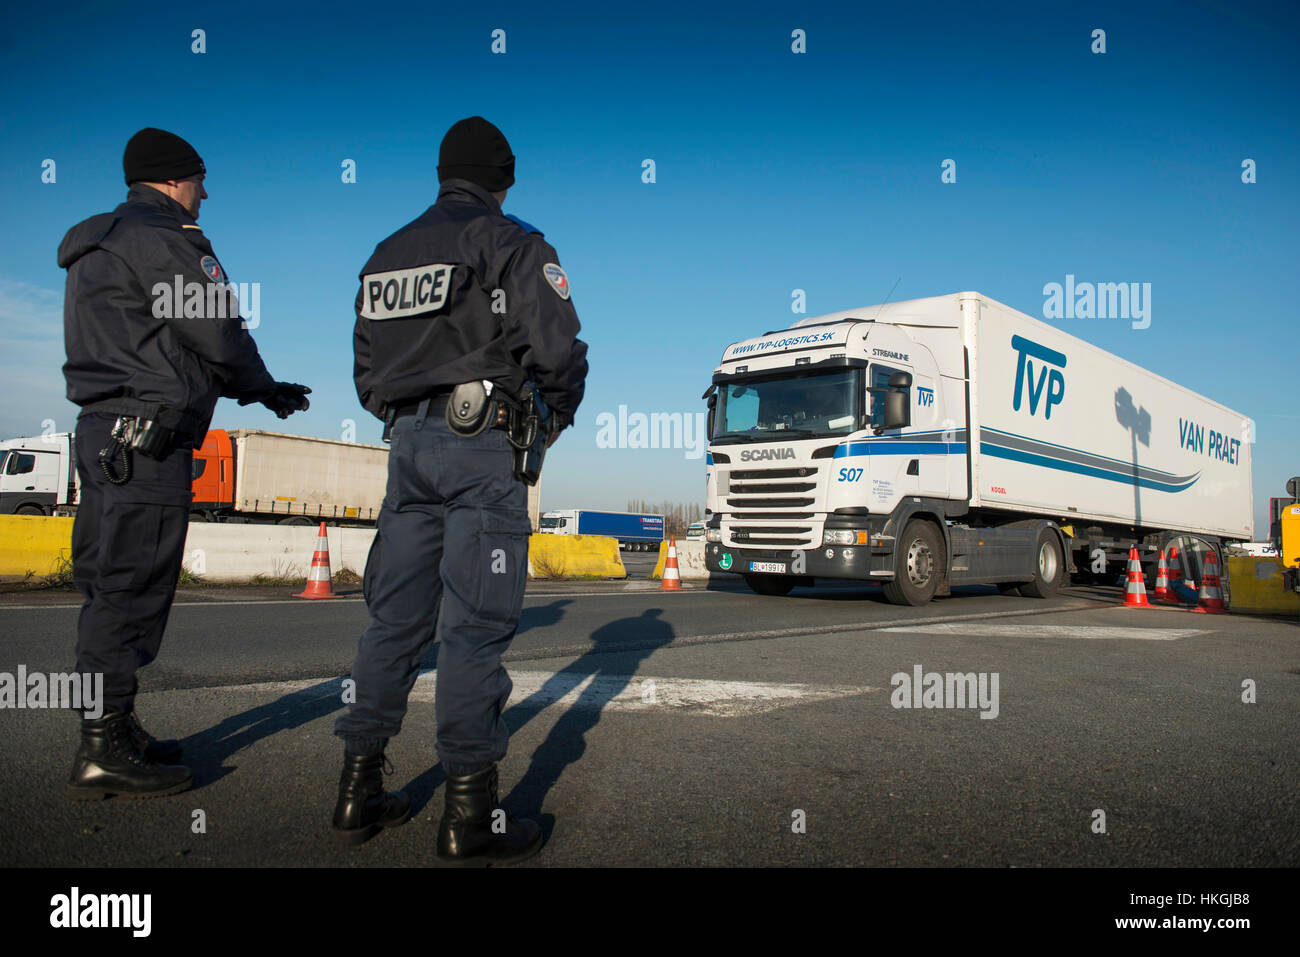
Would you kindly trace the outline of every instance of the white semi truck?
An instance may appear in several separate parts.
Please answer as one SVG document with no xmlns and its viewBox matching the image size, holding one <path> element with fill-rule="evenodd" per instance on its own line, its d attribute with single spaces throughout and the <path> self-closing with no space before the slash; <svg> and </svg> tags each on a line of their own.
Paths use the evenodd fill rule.
<svg viewBox="0 0 1300 957">
<path fill-rule="evenodd" d="M 1210 547 L 1252 538 L 1251 423 L 1245 416 L 974 291 L 844 311 L 727 346 L 708 391 L 710 444 L 706 464 L 706 560 L 710 570 L 740 573 L 758 593 L 779 595 L 819 578 L 879 581 L 891 603 L 919 605 L 959 584 L 992 584 L 1038 598 L 1053 595 L 1069 573 L 1112 564 L 1136 544 L 1147 558 L 1171 538 L 1185 535 Z"/>
</svg>

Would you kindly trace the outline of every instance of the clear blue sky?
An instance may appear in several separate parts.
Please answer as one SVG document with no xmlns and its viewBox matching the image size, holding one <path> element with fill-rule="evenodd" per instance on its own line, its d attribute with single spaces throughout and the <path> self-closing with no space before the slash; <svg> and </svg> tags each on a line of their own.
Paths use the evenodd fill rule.
<svg viewBox="0 0 1300 957">
<path fill-rule="evenodd" d="M 1151 282 L 1152 326 L 1140 331 L 1117 319 L 1058 320 L 1070 332 L 1255 418 L 1255 517 L 1300 467 L 1294 288 L 1299 171 L 1295 5 L 1217 2 L 1167 4 L 900 4 L 811 8 L 791 4 L 631 5 L 622 13 L 547 4 L 304 5 L 281 15 L 256 4 L 67 5 L 6 11 L 0 35 L 0 84 L 5 112 L 0 184 L 0 435 L 36 434 L 45 418 L 72 429 L 76 410 L 62 398 L 61 272 L 54 251 L 69 225 L 122 201 L 121 149 L 137 128 L 158 125 L 194 143 L 210 170 L 200 222 L 234 281 L 261 283 L 260 348 L 273 375 L 313 386 L 312 410 L 283 424 L 262 409 L 222 402 L 214 423 L 337 437 L 352 418 L 360 441 L 378 441 L 379 424 L 360 409 L 352 386 L 350 341 L 357 274 L 375 244 L 434 201 L 438 142 L 452 121 L 481 113 L 506 132 L 519 162 L 506 209 L 543 228 L 569 274 L 592 366 L 577 424 L 552 450 L 542 484 L 543 507 L 622 507 L 628 498 L 701 502 L 704 463 L 677 450 L 597 449 L 599 412 L 693 412 L 727 343 L 792 323 L 791 290 L 806 289 L 808 316 L 879 302 L 973 289 L 1040 316 L 1045 282 Z M 956 160 L 957 183 L 940 183 L 940 163 Z M 791 53 L 793 29 L 807 31 L 807 54 Z M 1240 182 L 1244 158 L 1256 160 L 1258 183 Z M 207 53 L 191 53 L 193 29 L 206 29 Z M 357 183 L 341 183 L 343 160 L 357 161 Z M 1106 30 L 1106 54 L 1091 53 L 1093 29 Z M 57 161 L 57 182 L 40 182 L 44 159 Z M 642 183 L 642 160 L 655 160 L 657 182 Z M 490 52 L 496 28 L 506 31 L 506 54 Z"/>
</svg>

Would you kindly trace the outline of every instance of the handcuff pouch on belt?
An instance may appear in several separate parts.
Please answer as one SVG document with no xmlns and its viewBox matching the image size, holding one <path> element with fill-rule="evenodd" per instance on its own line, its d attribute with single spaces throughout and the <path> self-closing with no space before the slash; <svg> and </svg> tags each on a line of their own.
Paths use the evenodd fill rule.
<svg viewBox="0 0 1300 957">
<path fill-rule="evenodd" d="M 119 416 L 113 425 L 108 443 L 98 454 L 98 462 L 107 480 L 113 485 L 124 485 L 130 480 L 132 473 L 131 453 L 135 451 L 154 459 L 163 459 L 170 450 L 175 437 L 174 431 L 160 424 L 157 420 L 128 416 Z M 120 454 L 123 468 L 120 473 L 115 472 L 110 463 Z"/>
<path fill-rule="evenodd" d="M 539 479 L 548 436 L 546 426 L 550 411 L 541 400 L 533 383 L 526 382 L 518 395 L 512 395 L 487 380 L 477 380 L 454 387 L 446 407 L 446 421 L 452 431 L 467 437 L 478 435 L 489 427 L 503 429 L 514 450 L 514 475 L 529 485 L 534 485 Z"/>
</svg>

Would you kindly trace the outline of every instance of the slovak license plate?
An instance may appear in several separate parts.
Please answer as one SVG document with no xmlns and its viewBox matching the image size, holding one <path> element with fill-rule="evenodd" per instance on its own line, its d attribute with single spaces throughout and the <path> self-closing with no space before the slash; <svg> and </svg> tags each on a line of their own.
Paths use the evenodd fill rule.
<svg viewBox="0 0 1300 957">
<path fill-rule="evenodd" d="M 785 563 L 763 562 L 751 562 L 748 569 L 752 572 L 781 573 L 785 573 L 786 567 Z"/>
</svg>

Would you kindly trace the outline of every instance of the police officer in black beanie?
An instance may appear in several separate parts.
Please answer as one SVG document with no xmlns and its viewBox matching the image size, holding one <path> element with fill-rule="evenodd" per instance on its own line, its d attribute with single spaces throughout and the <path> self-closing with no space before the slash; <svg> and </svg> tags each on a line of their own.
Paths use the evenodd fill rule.
<svg viewBox="0 0 1300 957">
<path fill-rule="evenodd" d="M 204 191 L 205 164 L 189 142 L 169 132 L 147 127 L 129 139 L 122 162 L 129 195 L 114 211 L 91 217 L 70 229 L 58 249 L 58 264 L 68 271 L 64 311 L 67 398 L 81 407 L 76 429 L 76 462 L 81 488 L 72 536 L 73 578 L 84 599 L 78 624 L 77 673 L 104 676 L 100 713 L 83 711 L 80 744 L 67 790 L 77 799 L 158 796 L 183 791 L 192 783 L 177 740 L 156 740 L 144 730 L 134 711 L 137 670 L 153 661 L 158 652 L 181 569 L 192 492 L 192 451 L 202 443 L 219 396 L 264 404 L 282 418 L 307 407 L 306 387 L 272 380 L 241 318 L 228 277 L 196 221 Z"/>
<path fill-rule="evenodd" d="M 365 575 L 371 624 L 361 637 L 352 673 L 357 700 L 335 726 L 346 747 L 333 828 L 340 841 L 357 844 L 410 816 L 409 798 L 381 787 L 386 744 L 399 732 L 422 659 L 436 635 L 439 642 L 436 682 L 437 747 L 448 785 L 438 839 L 438 859 L 455 864 L 512 863 L 538 851 L 542 838 L 536 822 L 508 818 L 498 807 L 497 764 L 507 753 L 508 731 L 501 717 L 513 686 L 500 660 L 513 639 L 521 610 L 528 562 L 527 480 L 534 479 L 519 462 L 509 408 L 519 409 L 526 382 L 533 383 L 549 416 L 547 445 L 571 422 L 584 392 L 587 361 L 566 273 L 539 230 L 500 211 L 514 179 L 515 157 L 500 130 L 477 115 L 454 124 L 440 144 L 438 202 L 379 245 L 361 272 L 354 333 L 355 383 L 361 404 L 391 427 L 388 485 Z"/>
</svg>

